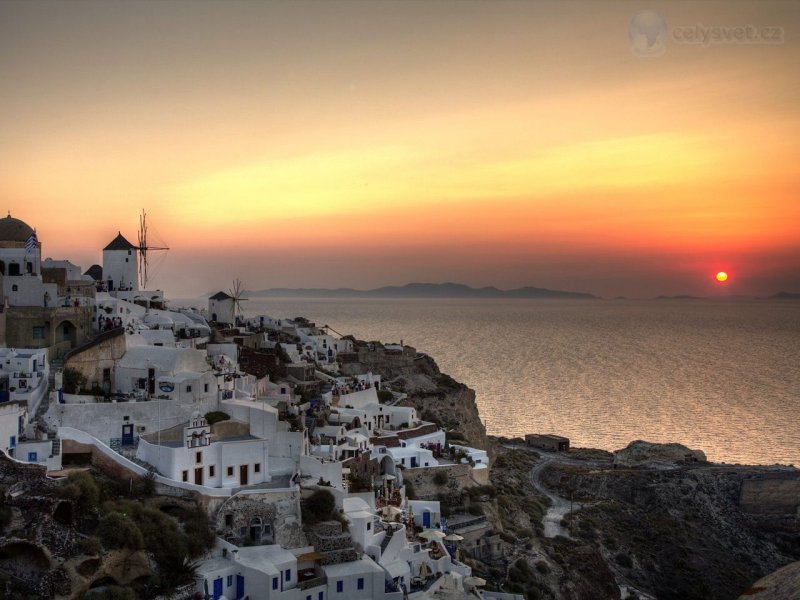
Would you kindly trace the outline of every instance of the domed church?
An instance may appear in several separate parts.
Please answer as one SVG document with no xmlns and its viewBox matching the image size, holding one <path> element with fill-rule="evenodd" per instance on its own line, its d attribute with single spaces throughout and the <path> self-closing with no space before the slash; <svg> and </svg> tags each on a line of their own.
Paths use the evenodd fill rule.
<svg viewBox="0 0 800 600">
<path fill-rule="evenodd" d="M 59 357 L 86 340 L 91 331 L 94 301 L 94 285 L 82 280 L 79 269 L 67 261 L 41 260 L 41 244 L 34 228 L 9 214 L 4 218 L 0 218 L 0 288 L 3 300 L 0 315 L 0 347 L 31 348 L 47 349 L 50 358 Z"/>
</svg>

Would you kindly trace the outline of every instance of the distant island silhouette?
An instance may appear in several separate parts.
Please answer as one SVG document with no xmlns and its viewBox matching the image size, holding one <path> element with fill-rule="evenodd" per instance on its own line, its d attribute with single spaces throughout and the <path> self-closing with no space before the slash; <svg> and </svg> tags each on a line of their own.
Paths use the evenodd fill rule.
<svg viewBox="0 0 800 600">
<path fill-rule="evenodd" d="M 452 283 L 412 283 L 401 286 L 388 286 L 367 290 L 358 290 L 350 288 L 329 289 L 325 288 L 275 288 L 245 292 L 249 297 L 318 297 L 359 298 L 506 298 L 599 299 L 599 297 L 589 293 L 555 290 L 530 286 L 508 290 L 503 290 L 493 287 L 473 288 L 464 284 Z"/>
</svg>

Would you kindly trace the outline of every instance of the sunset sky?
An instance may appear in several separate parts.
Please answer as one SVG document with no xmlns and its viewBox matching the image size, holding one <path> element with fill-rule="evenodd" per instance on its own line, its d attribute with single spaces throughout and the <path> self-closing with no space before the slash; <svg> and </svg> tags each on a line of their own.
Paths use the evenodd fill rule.
<svg viewBox="0 0 800 600">
<path fill-rule="evenodd" d="M 800 5 L 796 2 L 303 2 L 46 2 L 0 1 L 0 207 L 36 228 L 46 256 L 69 259 L 85 268 L 101 260 L 101 249 L 120 231 L 134 243 L 141 208 L 149 212 L 152 240 L 172 247 L 155 263 L 153 285 L 181 297 L 227 288 L 236 275 L 251 289 L 271 287 L 373 287 L 417 281 L 450 281 L 507 288 L 526 285 L 641 297 L 663 294 L 771 294 L 783 289 L 800 292 Z M 632 49 L 628 31 L 632 17 L 645 8 L 662 14 L 668 25 L 662 56 L 639 56 Z M 782 38 L 750 43 L 681 44 L 674 36 L 697 26 L 750 27 Z M 731 274 L 726 284 L 714 283 L 720 269 Z"/>
</svg>

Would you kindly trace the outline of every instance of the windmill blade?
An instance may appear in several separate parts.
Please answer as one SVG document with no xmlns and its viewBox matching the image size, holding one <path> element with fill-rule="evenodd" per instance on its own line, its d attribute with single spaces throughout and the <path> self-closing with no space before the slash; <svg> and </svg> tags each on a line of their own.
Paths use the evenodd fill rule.
<svg viewBox="0 0 800 600">
<path fill-rule="evenodd" d="M 147 267 L 148 263 L 147 250 L 147 231 L 146 214 L 143 208 L 140 218 L 138 237 L 139 245 L 138 249 L 139 253 L 139 278 L 142 289 L 146 289 L 147 283 Z"/>
</svg>

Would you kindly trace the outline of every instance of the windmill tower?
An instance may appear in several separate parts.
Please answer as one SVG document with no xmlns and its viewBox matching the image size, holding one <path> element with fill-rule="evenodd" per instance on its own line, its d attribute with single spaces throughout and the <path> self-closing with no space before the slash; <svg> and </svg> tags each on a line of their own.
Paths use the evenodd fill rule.
<svg viewBox="0 0 800 600">
<path fill-rule="evenodd" d="M 131 243 L 120 233 L 103 250 L 103 278 L 106 282 L 110 291 L 126 290 L 131 291 L 138 291 L 146 288 L 149 260 L 148 251 L 169 250 L 166 246 L 152 246 L 148 244 L 146 214 L 143 209 L 140 219 L 140 225 L 138 235 L 138 246 Z"/>
<path fill-rule="evenodd" d="M 212 321 L 221 324 L 234 325 L 242 315 L 241 304 L 239 303 L 247 299 L 242 297 L 243 287 L 241 282 L 238 278 L 233 281 L 232 289 L 231 287 L 228 294 L 222 291 L 218 292 L 209 298 L 208 315 Z"/>
</svg>

